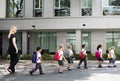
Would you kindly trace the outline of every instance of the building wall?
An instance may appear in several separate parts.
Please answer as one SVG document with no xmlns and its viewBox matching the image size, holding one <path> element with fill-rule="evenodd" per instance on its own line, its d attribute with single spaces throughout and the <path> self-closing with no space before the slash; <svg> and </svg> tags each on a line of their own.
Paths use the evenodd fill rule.
<svg viewBox="0 0 120 81">
<path fill-rule="evenodd" d="M 106 31 L 102 30 L 93 30 L 91 33 L 91 52 L 94 54 L 96 50 L 98 45 L 101 44 L 102 46 L 103 51 L 105 54 L 106 50 Z"/>
<path fill-rule="evenodd" d="M 5 18 L 6 16 L 6 0 L 0 0 L 0 18 Z"/>
</svg>

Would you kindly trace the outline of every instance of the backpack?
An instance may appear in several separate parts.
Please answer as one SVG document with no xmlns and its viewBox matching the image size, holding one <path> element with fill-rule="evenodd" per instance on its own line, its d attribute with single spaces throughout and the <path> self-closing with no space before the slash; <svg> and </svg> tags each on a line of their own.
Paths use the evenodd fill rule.
<svg viewBox="0 0 120 81">
<path fill-rule="evenodd" d="M 57 51 L 54 56 L 54 60 L 57 61 L 60 59 L 59 52 Z"/>
<path fill-rule="evenodd" d="M 85 56 L 83 52 L 85 51 L 80 51 L 79 56 L 80 59 L 85 59 L 86 58 L 86 54 Z"/>
<path fill-rule="evenodd" d="M 32 63 L 36 63 L 37 59 L 37 52 L 33 52 L 32 61 Z"/>
<path fill-rule="evenodd" d="M 97 50 L 95 53 L 96 58 L 98 59 L 102 58 L 100 56 L 100 52 Z"/>
</svg>

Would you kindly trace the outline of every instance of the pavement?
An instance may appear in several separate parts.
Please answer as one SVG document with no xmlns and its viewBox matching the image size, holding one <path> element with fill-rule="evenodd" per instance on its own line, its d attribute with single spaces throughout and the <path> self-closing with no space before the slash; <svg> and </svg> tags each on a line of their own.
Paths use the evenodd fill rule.
<svg viewBox="0 0 120 81">
<path fill-rule="evenodd" d="M 72 71 L 67 71 L 66 66 L 67 68 L 67 64 L 65 61 L 63 69 L 63 73 L 61 74 L 58 73 L 58 67 L 57 67 L 58 65 L 56 61 L 43 61 L 42 65 L 44 73 L 46 74 L 44 75 L 39 75 L 39 71 L 36 72 L 32 75 L 34 76 L 30 76 L 29 72 L 33 67 L 33 65 L 30 60 L 20 60 L 18 64 L 16 66 L 16 71 L 17 73 L 12 75 L 6 70 L 9 65 L 9 61 L 7 60 L 0 60 L 0 81 L 118 81 L 120 76 L 120 61 L 116 61 L 116 63 L 117 67 L 113 67 L 109 68 L 107 67 L 108 65 L 108 61 L 104 61 L 103 66 L 103 68 L 98 68 L 97 65 L 98 67 L 98 62 L 96 61 L 88 61 L 88 69 L 84 69 L 84 64 L 81 65 L 81 69 L 78 69 L 76 68 L 79 61 L 74 61 L 73 68 L 72 66 Z"/>
</svg>

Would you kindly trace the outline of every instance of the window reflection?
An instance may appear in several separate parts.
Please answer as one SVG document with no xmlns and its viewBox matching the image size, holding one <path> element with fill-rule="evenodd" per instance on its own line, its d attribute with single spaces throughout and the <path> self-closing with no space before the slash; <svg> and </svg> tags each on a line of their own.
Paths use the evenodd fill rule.
<svg viewBox="0 0 120 81">
<path fill-rule="evenodd" d="M 34 17 L 42 17 L 42 4 L 43 4 L 42 0 L 34 0 Z"/>
<path fill-rule="evenodd" d="M 55 12 L 55 16 L 70 16 L 70 0 L 55 0 L 55 9 L 54 7 Z"/>
<path fill-rule="evenodd" d="M 24 12 L 23 11 L 24 6 L 23 5 L 24 1 L 22 0 L 7 0 L 7 5 L 8 3 L 7 10 L 8 8 L 7 13 L 7 17 L 10 18 L 23 17 Z"/>
<path fill-rule="evenodd" d="M 92 14 L 92 0 L 82 0 L 82 11 L 81 9 L 82 13 L 82 16 L 91 16 Z"/>
<path fill-rule="evenodd" d="M 120 15 L 120 0 L 102 0 L 103 11 L 103 15 Z"/>
</svg>

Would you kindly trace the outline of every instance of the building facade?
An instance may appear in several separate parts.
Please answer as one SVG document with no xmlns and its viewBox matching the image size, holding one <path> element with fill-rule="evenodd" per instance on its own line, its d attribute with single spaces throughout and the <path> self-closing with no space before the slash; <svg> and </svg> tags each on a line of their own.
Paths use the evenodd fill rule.
<svg viewBox="0 0 120 81">
<path fill-rule="evenodd" d="M 54 53 L 57 49 L 59 45 L 61 43 L 65 45 L 65 50 L 68 48 L 66 48 L 70 43 L 73 47 L 73 50 L 77 53 L 80 51 L 82 43 L 87 45 L 87 52 L 94 53 L 98 44 L 102 44 L 103 46 L 103 52 L 105 53 L 108 48 L 114 45 L 116 49 L 115 52 L 118 53 L 120 52 L 120 1 L 118 0 L 0 0 L 0 54 L 2 55 L 7 53 L 8 45 L 8 41 L 7 37 L 9 30 L 11 26 L 17 26 L 18 30 L 18 33 L 17 33 L 19 53 L 22 54 L 29 54 L 33 52 L 37 46 L 41 46 L 47 54 L 48 53 Z"/>
</svg>

